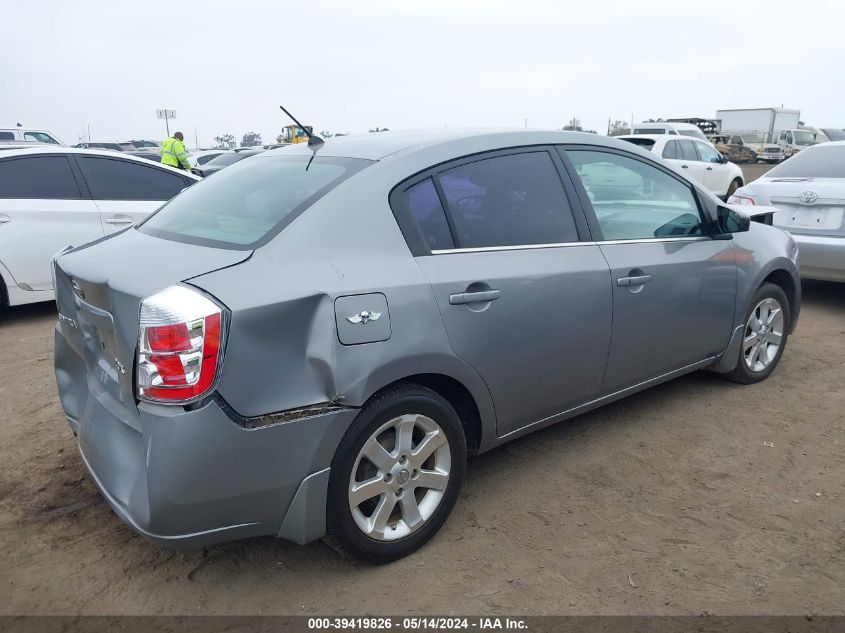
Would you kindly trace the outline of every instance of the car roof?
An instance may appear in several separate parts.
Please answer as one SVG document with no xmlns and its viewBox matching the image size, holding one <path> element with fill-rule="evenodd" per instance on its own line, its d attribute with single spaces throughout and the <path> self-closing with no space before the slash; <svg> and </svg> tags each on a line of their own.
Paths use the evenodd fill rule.
<svg viewBox="0 0 845 633">
<path fill-rule="evenodd" d="M 27 147 L 5 151 L 0 155 L 3 159 L 16 157 L 33 156 L 43 154 L 75 154 L 102 157 L 112 157 L 137 162 L 148 167 L 152 162 L 145 158 L 137 156 L 127 152 L 121 152 L 95 148 L 90 149 L 60 146 L 49 144 L 38 144 L 38 147 Z M 198 180 L 196 176 L 187 171 L 174 168 L 163 164 L 153 163 L 159 168 Z"/>
<path fill-rule="evenodd" d="M 351 135 L 327 139 L 324 146 L 318 150 L 319 155 L 377 160 L 400 153 L 408 153 L 436 145 L 444 145 L 470 139 L 484 140 L 486 145 L 498 144 L 501 148 L 534 145 L 576 143 L 631 148 L 631 143 L 622 144 L 612 138 L 590 133 L 565 131 L 498 128 L 475 128 L 461 129 L 448 128 L 437 130 L 382 132 Z M 278 156 L 283 153 L 288 154 L 311 155 L 311 150 L 306 143 L 300 143 L 265 151 L 266 156 Z"/>
</svg>

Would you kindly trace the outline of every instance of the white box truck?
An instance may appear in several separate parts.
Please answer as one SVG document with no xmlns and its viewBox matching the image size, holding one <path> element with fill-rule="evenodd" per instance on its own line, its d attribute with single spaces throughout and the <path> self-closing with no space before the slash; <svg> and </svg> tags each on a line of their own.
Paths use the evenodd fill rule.
<svg viewBox="0 0 845 633">
<path fill-rule="evenodd" d="M 758 135 L 763 139 L 759 151 L 755 150 L 761 159 L 773 161 L 788 157 L 815 142 L 813 134 L 799 127 L 800 110 L 784 108 L 757 108 L 753 109 L 734 109 L 718 110 L 715 117 L 721 121 L 720 131 L 724 134 L 749 134 Z M 780 151 L 776 150 L 774 146 L 780 147 Z"/>
</svg>

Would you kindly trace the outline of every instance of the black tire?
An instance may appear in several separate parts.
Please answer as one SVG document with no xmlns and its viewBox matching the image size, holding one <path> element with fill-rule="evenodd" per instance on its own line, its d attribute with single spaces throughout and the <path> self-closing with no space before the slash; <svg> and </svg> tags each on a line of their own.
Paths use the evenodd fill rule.
<svg viewBox="0 0 845 633">
<path fill-rule="evenodd" d="M 742 334 L 742 342 L 738 351 L 737 366 L 730 372 L 723 375 L 728 379 L 743 384 L 751 384 L 759 382 L 768 377 L 778 364 L 787 345 L 791 319 L 791 309 L 786 295 L 780 287 L 772 283 L 766 282 L 755 293 L 747 309 L 744 321 L 745 327 Z M 746 363 L 744 340 L 751 332 L 748 326 L 751 315 L 760 303 L 766 299 L 773 299 L 780 304 L 784 317 L 780 345 L 775 356 L 765 368 L 759 371 L 752 371 Z"/>
<path fill-rule="evenodd" d="M 728 188 L 725 198 L 726 201 L 734 194 L 737 189 L 743 186 L 742 180 L 736 177 L 731 183 Z"/>
<path fill-rule="evenodd" d="M 467 456 L 466 442 L 462 424 L 453 407 L 435 391 L 417 384 L 405 383 L 387 389 L 373 397 L 362 409 L 344 436 L 332 460 L 327 500 L 327 533 L 325 539 L 330 545 L 345 555 L 368 563 L 381 564 L 397 560 L 415 551 L 432 538 L 445 522 L 457 499 L 465 476 Z M 395 540 L 379 540 L 368 535 L 356 524 L 349 502 L 349 488 L 354 468 L 364 445 L 376 431 L 391 420 L 405 414 L 421 414 L 434 421 L 446 435 L 451 459 L 447 484 L 438 504 L 429 518 L 412 532 Z"/>
</svg>

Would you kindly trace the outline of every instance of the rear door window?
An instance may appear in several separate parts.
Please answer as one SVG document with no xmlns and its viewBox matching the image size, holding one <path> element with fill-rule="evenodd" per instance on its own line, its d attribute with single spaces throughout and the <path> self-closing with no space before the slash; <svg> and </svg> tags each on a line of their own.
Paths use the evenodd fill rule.
<svg viewBox="0 0 845 633">
<path fill-rule="evenodd" d="M 81 155 L 77 159 L 90 189 L 94 200 L 138 200 L 165 201 L 173 197 L 186 186 L 186 179 L 180 175 L 132 161 Z"/>
<path fill-rule="evenodd" d="M 71 200 L 80 198 L 80 192 L 67 158 L 63 156 L 34 156 L 0 161 L 0 198 L 53 199 Z"/>
<path fill-rule="evenodd" d="M 693 161 L 698 161 L 699 159 L 698 155 L 695 148 L 693 141 L 689 140 L 679 140 L 677 142 L 679 146 L 681 154 L 680 158 L 684 160 Z"/>
<path fill-rule="evenodd" d="M 0 140 L 15 140 L 15 136 L 13 132 L 4 131 L 0 131 Z"/>
<path fill-rule="evenodd" d="M 682 157 L 678 155 L 677 141 L 672 140 L 667 142 L 663 150 L 662 155 L 663 159 L 678 159 Z"/>
<path fill-rule="evenodd" d="M 578 241 L 576 226 L 559 174 L 549 154 L 545 150 L 504 155 L 466 163 L 439 173 L 436 177 L 440 185 L 454 231 L 453 238 L 457 248 L 475 248 L 551 244 Z"/>
</svg>

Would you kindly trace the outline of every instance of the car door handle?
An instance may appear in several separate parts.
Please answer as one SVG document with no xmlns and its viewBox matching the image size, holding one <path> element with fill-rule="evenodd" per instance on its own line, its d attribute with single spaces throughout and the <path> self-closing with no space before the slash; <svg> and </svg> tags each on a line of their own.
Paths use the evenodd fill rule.
<svg viewBox="0 0 845 633">
<path fill-rule="evenodd" d="M 712 166 L 708 166 L 707 168 L 706 166 L 706 170 L 711 171 L 713 170 L 713 167 Z"/>
<path fill-rule="evenodd" d="M 650 283 L 651 279 L 651 275 L 641 275 L 637 276 L 621 277 L 617 279 L 617 286 L 637 286 L 644 285 Z"/>
<path fill-rule="evenodd" d="M 684 164 L 685 165 L 681 165 L 681 166 L 683 169 L 687 169 L 688 167 L 688 165 Z"/>
<path fill-rule="evenodd" d="M 105 223 L 114 225 L 127 224 L 134 223 L 134 221 L 131 217 L 127 216 L 113 216 L 106 219 Z"/>
<path fill-rule="evenodd" d="M 11 217 L 10 219 L 9 217 L 4 215 L 0 215 L 0 224 L 7 223 L 11 221 Z"/>
<path fill-rule="evenodd" d="M 487 291 L 467 292 L 449 295 L 449 303 L 452 305 L 459 305 L 473 303 L 488 302 L 500 299 L 501 294 L 501 290 L 485 290 Z"/>
</svg>

